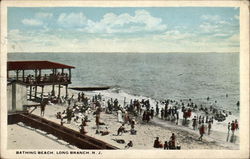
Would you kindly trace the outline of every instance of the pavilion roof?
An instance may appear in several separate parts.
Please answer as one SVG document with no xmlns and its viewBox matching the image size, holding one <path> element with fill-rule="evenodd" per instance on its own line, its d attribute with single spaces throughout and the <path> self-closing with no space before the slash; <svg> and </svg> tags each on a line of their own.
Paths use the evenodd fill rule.
<svg viewBox="0 0 250 159">
<path fill-rule="evenodd" d="M 28 70 L 45 69 L 60 69 L 65 68 L 69 69 L 72 68 L 76 68 L 73 66 L 71 66 L 54 62 L 48 61 L 8 61 L 7 64 L 7 69 L 8 71 L 13 70 Z"/>
</svg>

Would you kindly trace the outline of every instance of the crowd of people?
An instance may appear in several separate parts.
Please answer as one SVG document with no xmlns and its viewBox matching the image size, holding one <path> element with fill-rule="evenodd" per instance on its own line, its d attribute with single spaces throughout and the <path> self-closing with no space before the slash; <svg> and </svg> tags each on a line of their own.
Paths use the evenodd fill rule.
<svg viewBox="0 0 250 159">
<path fill-rule="evenodd" d="M 55 74 L 52 73 L 48 75 L 46 74 L 44 74 L 44 76 L 39 75 L 36 77 L 33 75 L 29 74 L 24 80 L 26 80 L 23 82 L 30 84 L 36 84 L 50 82 L 68 82 L 70 80 L 68 74 L 69 73 L 63 73 L 63 72 L 61 73 L 57 72 L 59 73 Z"/>
<path fill-rule="evenodd" d="M 103 99 L 101 94 L 97 94 L 90 98 L 86 96 L 83 92 L 78 93 L 76 99 L 73 94 L 71 97 L 61 97 L 59 103 L 67 105 L 67 109 L 62 112 L 57 112 L 56 118 L 60 120 L 62 125 L 65 123 L 70 124 L 72 120 L 77 123 L 79 123 L 79 132 L 83 134 L 87 133 L 84 127 L 88 126 L 87 122 L 90 122 L 89 118 L 88 118 L 91 114 L 95 116 L 96 130 L 96 134 L 106 135 L 110 134 L 108 127 L 105 127 L 105 123 L 101 122 L 101 112 L 104 112 L 108 114 L 113 114 L 117 116 L 117 121 L 121 123 L 121 126 L 117 128 L 116 136 L 120 136 L 124 133 L 129 133 L 136 136 L 137 132 L 135 125 L 138 122 L 145 124 L 149 123 L 154 117 L 164 120 L 172 122 L 178 125 L 180 110 L 183 115 L 182 125 L 185 126 L 191 127 L 194 131 L 198 130 L 201 136 L 197 139 L 202 141 L 202 139 L 207 129 L 208 136 L 211 132 L 212 126 L 215 120 L 214 115 L 220 111 L 212 106 L 212 105 L 208 108 L 201 105 L 199 107 L 190 99 L 185 102 L 181 100 L 179 102 L 172 100 L 157 101 L 155 106 L 152 105 L 149 100 L 142 99 L 142 100 L 135 99 L 131 99 L 129 103 L 126 104 L 125 99 L 122 107 L 118 99 Z M 165 141 L 163 145 L 159 140 L 158 136 L 154 142 L 153 147 L 157 148 L 172 149 L 180 149 L 180 145 L 176 145 L 176 135 L 173 133 L 169 141 Z M 228 123 L 228 134 L 231 129 L 233 135 L 236 130 L 240 128 L 237 120 Z M 204 113 L 197 115 L 192 115 L 194 116 L 191 120 L 192 113 L 196 112 L 198 110 Z M 133 146 L 133 142 L 131 140 L 124 148 L 128 148 Z M 125 130 L 125 123 L 131 126 L 130 130 Z M 41 114 L 43 117 L 45 107 L 44 105 L 43 111 L 41 108 Z M 99 128 L 104 124 L 105 130 Z M 161 103 L 161 109 L 159 108 Z"/>
<path fill-rule="evenodd" d="M 175 149 L 180 150 L 181 148 L 181 146 L 176 144 L 176 136 L 173 132 L 169 140 L 170 141 L 165 141 L 164 144 L 159 140 L 159 137 L 156 137 L 156 138 L 153 145 L 154 148 L 163 148 L 165 150 L 169 150 L 167 149 L 173 150 Z"/>
</svg>

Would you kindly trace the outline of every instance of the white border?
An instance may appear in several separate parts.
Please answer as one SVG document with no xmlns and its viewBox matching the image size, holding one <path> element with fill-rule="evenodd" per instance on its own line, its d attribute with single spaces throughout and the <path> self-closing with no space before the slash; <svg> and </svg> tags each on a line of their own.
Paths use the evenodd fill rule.
<svg viewBox="0 0 250 159">
<path fill-rule="evenodd" d="M 249 156 L 249 3 L 247 0 L 239 1 L 170 1 L 95 1 L 30 1 L 4 1 L 1 2 L 1 52 L 0 61 L 1 65 L 0 70 L 0 75 L 1 79 L 0 84 L 0 91 L 1 127 L 1 158 L 248 158 Z M 6 72 L 7 50 L 7 7 L 15 7 L 64 7 L 84 6 L 87 7 L 161 7 L 165 6 L 176 7 L 185 7 L 189 6 L 196 7 L 240 7 L 240 91 L 241 110 L 240 117 L 241 124 L 240 135 L 240 150 L 190 150 L 172 151 L 150 150 L 129 150 L 109 151 L 105 150 L 101 151 L 103 155 L 58 155 L 54 156 L 48 155 L 15 155 L 15 150 L 6 150 L 7 142 L 7 123 L 6 84 Z"/>
</svg>

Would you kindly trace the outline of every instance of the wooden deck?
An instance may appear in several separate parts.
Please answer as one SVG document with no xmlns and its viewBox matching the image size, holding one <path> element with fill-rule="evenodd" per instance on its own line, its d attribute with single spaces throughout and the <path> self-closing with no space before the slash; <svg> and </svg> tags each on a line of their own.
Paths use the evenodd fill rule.
<svg viewBox="0 0 250 159">
<path fill-rule="evenodd" d="M 118 149 L 118 148 L 107 143 L 92 137 L 80 133 L 76 131 L 66 127 L 60 125 L 56 123 L 40 117 L 39 116 L 27 113 L 21 113 L 23 114 L 19 114 L 9 115 L 8 118 L 9 124 L 13 124 L 18 122 L 22 122 L 26 125 L 34 128 L 39 129 L 55 136 L 59 139 L 61 139 L 81 149 L 108 149 L 113 150 Z M 38 141 L 36 142 L 40 142 L 42 141 Z"/>
</svg>

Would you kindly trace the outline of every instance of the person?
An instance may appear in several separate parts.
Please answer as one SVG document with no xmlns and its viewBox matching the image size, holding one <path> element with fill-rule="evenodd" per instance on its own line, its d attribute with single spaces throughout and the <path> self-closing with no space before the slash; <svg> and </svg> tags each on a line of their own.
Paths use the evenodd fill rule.
<svg viewBox="0 0 250 159">
<path fill-rule="evenodd" d="M 214 117 L 212 115 L 212 118 L 210 118 L 211 123 L 213 124 L 213 121 Z"/>
<path fill-rule="evenodd" d="M 47 100 L 43 99 L 41 103 L 40 110 L 41 108 L 41 116 L 44 116 L 45 108 L 47 104 Z"/>
<path fill-rule="evenodd" d="M 230 133 L 231 125 L 230 121 L 228 124 L 228 135 Z"/>
<path fill-rule="evenodd" d="M 127 148 L 133 147 L 133 143 L 130 139 L 129 143 L 124 147 Z"/>
<path fill-rule="evenodd" d="M 107 135 L 111 132 L 108 131 L 108 127 L 106 127 L 106 130 L 100 131 L 100 134 L 103 136 Z"/>
<path fill-rule="evenodd" d="M 165 141 L 164 145 L 164 149 L 167 149 L 168 151 L 169 147 L 168 141 Z"/>
<path fill-rule="evenodd" d="M 135 120 L 133 118 L 130 123 L 131 125 L 131 129 L 134 129 L 135 127 Z"/>
<path fill-rule="evenodd" d="M 160 115 L 159 114 L 159 110 L 158 101 L 156 104 L 156 116 Z"/>
<path fill-rule="evenodd" d="M 96 126 L 98 132 L 99 129 L 100 121 L 100 114 L 98 115 L 97 113 L 96 116 L 96 121 L 95 119 L 96 122 Z"/>
<path fill-rule="evenodd" d="M 84 127 L 88 125 L 86 123 L 83 119 L 81 126 L 80 124 L 80 133 L 82 134 L 86 134 L 88 132 L 86 132 Z"/>
<path fill-rule="evenodd" d="M 71 121 L 72 117 L 72 113 L 73 113 L 71 109 L 70 109 L 68 106 L 66 110 L 67 118 L 67 123 L 69 124 Z"/>
<path fill-rule="evenodd" d="M 172 144 L 170 144 L 174 147 L 175 147 L 176 137 L 174 133 L 172 133 L 172 137 L 171 135 L 170 140 Z"/>
<path fill-rule="evenodd" d="M 208 121 L 209 117 L 207 116 L 206 115 L 205 122 L 208 123 Z"/>
<path fill-rule="evenodd" d="M 235 123 L 236 122 L 232 121 L 231 125 L 231 129 L 233 136 L 234 134 L 235 129 L 236 125 L 235 127 Z"/>
<path fill-rule="evenodd" d="M 146 113 L 146 122 L 148 123 L 150 120 L 150 112 L 148 110 Z"/>
<path fill-rule="evenodd" d="M 211 127 L 211 121 L 209 121 L 208 124 L 208 135 L 210 135 Z"/>
<path fill-rule="evenodd" d="M 155 139 L 153 147 L 156 148 L 163 148 L 163 146 L 159 140 L 159 137 L 156 137 L 156 141 Z"/>
<path fill-rule="evenodd" d="M 201 116 L 200 114 L 198 122 L 199 126 L 201 125 Z"/>
<path fill-rule="evenodd" d="M 81 95 L 79 91 L 78 96 L 78 102 L 82 101 L 81 100 Z"/>
<path fill-rule="evenodd" d="M 239 100 L 236 104 L 239 110 L 240 102 Z"/>
<path fill-rule="evenodd" d="M 97 116 L 95 116 L 96 118 L 95 123 L 96 121 L 96 128 L 97 128 L 96 132 L 99 133 L 100 117 L 101 110 L 100 106 L 97 106 L 96 111 L 93 113 Z"/>
<path fill-rule="evenodd" d="M 205 128 L 203 123 L 199 129 L 200 137 L 197 139 L 202 141 L 202 138 L 205 132 Z"/>
<path fill-rule="evenodd" d="M 63 126 L 64 122 L 63 123 L 63 118 L 61 116 L 60 121 L 60 125 Z"/>
<path fill-rule="evenodd" d="M 102 98 L 102 97 L 100 93 L 98 94 L 98 98 L 101 102 Z"/>
<path fill-rule="evenodd" d="M 86 95 L 82 92 L 80 96 L 82 103 L 84 101 L 85 97 L 84 95 Z"/>
<path fill-rule="evenodd" d="M 142 117 L 142 121 L 146 121 L 146 111 L 144 111 Z"/>
<path fill-rule="evenodd" d="M 136 135 L 137 131 L 137 129 L 136 131 L 133 127 L 130 131 L 131 136 L 132 135 Z"/>
<path fill-rule="evenodd" d="M 123 132 L 125 132 L 124 124 L 122 124 L 121 128 L 120 126 L 117 132 L 117 136 L 121 134 L 121 136 Z"/>
<path fill-rule="evenodd" d="M 161 119 L 163 119 L 164 115 L 164 110 L 165 109 L 161 108 Z"/>
<path fill-rule="evenodd" d="M 239 129 L 239 125 L 237 119 L 235 119 L 235 130 L 238 130 Z"/>
<path fill-rule="evenodd" d="M 117 115 L 118 120 L 117 118 L 118 122 L 124 123 L 122 122 L 124 122 L 122 118 L 122 111 L 120 109 L 117 111 L 118 117 Z"/>
<path fill-rule="evenodd" d="M 197 125 L 197 120 L 195 115 L 193 119 L 193 125 L 192 123 L 193 129 L 194 131 Z"/>
<path fill-rule="evenodd" d="M 124 116 L 124 123 L 127 124 L 125 123 L 129 122 L 130 118 L 128 113 L 129 112 L 125 111 Z"/>
<path fill-rule="evenodd" d="M 176 110 L 176 125 L 178 125 L 179 117 L 179 112 L 177 108 Z"/>
<path fill-rule="evenodd" d="M 153 119 L 154 114 L 154 110 L 152 106 L 150 112 L 151 119 Z"/>
</svg>

